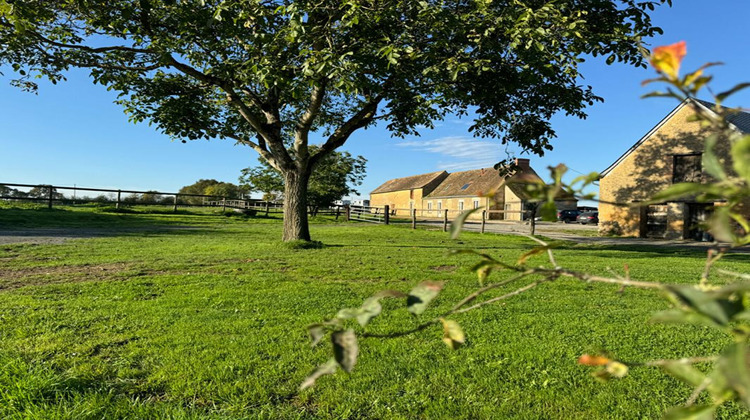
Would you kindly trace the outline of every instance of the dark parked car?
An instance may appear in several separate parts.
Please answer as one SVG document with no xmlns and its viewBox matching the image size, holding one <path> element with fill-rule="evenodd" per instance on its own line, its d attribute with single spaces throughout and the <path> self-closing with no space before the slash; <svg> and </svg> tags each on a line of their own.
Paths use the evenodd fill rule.
<svg viewBox="0 0 750 420">
<path fill-rule="evenodd" d="M 598 224 L 599 221 L 598 216 L 598 212 L 584 212 L 577 216 L 576 221 L 581 224 Z"/>
<path fill-rule="evenodd" d="M 561 221 L 565 223 L 575 222 L 577 217 L 577 216 L 582 213 L 578 210 L 561 210 L 563 211 L 559 211 L 557 215 L 558 221 Z"/>
</svg>

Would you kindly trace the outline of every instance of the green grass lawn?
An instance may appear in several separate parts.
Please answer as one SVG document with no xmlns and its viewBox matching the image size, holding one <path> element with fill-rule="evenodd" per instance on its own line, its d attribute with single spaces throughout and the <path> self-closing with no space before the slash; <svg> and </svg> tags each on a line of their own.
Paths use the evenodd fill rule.
<svg viewBox="0 0 750 420">
<path fill-rule="evenodd" d="M 61 226 L 114 228 L 138 226 L 142 229 L 52 245 L 0 245 L 0 418 L 270 418 L 394 418 L 651 419 L 687 399 L 691 389 L 653 368 L 633 369 L 626 378 L 601 385 L 591 377 L 589 368 L 575 364 L 579 354 L 604 351 L 625 361 L 713 354 L 727 344 L 729 339 L 704 328 L 648 323 L 651 314 L 668 306 L 655 291 L 629 289 L 620 295 L 617 287 L 561 279 L 499 304 L 455 317 L 467 334 L 467 345 L 453 352 L 444 345 L 439 325 L 409 336 L 388 340 L 362 339 L 360 359 L 353 373 L 322 377 L 313 388 L 298 392 L 299 383 L 331 354 L 326 344 L 310 349 L 305 326 L 334 316 L 340 308 L 356 306 L 379 289 L 407 290 L 425 279 L 447 282 L 443 292 L 421 319 L 433 318 L 476 288 L 476 276 L 467 269 L 477 260 L 470 255 L 447 255 L 451 248 L 475 248 L 512 262 L 534 243 L 523 237 L 465 233 L 457 243 L 441 232 L 380 225 L 336 223 L 323 219 L 312 222 L 312 236 L 326 245 L 322 249 L 296 250 L 282 245 L 279 219 L 228 217 L 207 212 L 175 214 L 115 213 L 85 209 L 40 210 L 0 208 L 0 229 Z M 612 248 L 568 244 L 556 251 L 560 265 L 603 275 L 628 265 L 634 279 L 669 282 L 696 282 L 705 260 L 701 251 L 618 247 Z M 418 324 L 395 300 L 384 300 L 384 311 L 366 330 L 382 333 Z M 750 272 L 750 257 L 730 254 L 719 266 L 733 270 Z M 738 405 L 723 406 L 720 418 L 748 418 Z M 509 276 L 500 271 L 489 279 L 498 280 Z M 165 231 L 164 226 L 193 227 Z"/>
</svg>

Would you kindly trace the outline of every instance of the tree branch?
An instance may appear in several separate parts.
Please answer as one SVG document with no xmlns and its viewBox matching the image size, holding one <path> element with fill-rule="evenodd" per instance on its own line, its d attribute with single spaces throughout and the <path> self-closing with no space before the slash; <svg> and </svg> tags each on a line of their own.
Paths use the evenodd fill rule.
<svg viewBox="0 0 750 420">
<path fill-rule="evenodd" d="M 381 93 L 371 97 L 359 111 L 332 133 L 324 144 L 320 148 L 318 152 L 311 158 L 310 163 L 312 167 L 323 158 L 344 144 L 352 133 L 358 129 L 367 125 L 372 121 L 376 114 L 378 105 L 383 98 L 383 94 Z"/>
<path fill-rule="evenodd" d="M 308 135 L 313 123 L 319 112 L 326 92 L 327 82 L 328 79 L 323 78 L 319 83 L 313 86 L 311 94 L 310 103 L 304 114 L 300 118 L 296 126 L 294 148 L 297 155 L 300 159 L 307 159 L 308 155 Z"/>
</svg>

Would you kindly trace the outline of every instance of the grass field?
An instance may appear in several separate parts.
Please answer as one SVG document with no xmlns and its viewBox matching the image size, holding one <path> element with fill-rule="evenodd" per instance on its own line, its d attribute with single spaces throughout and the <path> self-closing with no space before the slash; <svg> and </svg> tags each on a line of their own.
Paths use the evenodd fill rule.
<svg viewBox="0 0 750 420">
<path fill-rule="evenodd" d="M 326 245 L 321 249 L 295 250 L 280 244 L 281 226 L 277 219 L 229 217 L 208 212 L 172 214 L 116 213 L 86 209 L 41 210 L 0 208 L 0 229 L 65 226 L 113 229 L 109 235 L 52 245 L 0 245 L 0 418 L 249 418 L 389 418 L 651 419 L 687 399 L 691 389 L 652 368 L 633 369 L 627 378 L 603 384 L 594 381 L 588 368 L 575 364 L 580 353 L 604 351 L 625 361 L 713 354 L 729 341 L 704 328 L 650 324 L 649 315 L 668 306 L 654 291 L 629 289 L 620 295 L 617 287 L 559 280 L 502 303 L 456 317 L 469 338 L 465 347 L 453 352 L 443 344 L 439 327 L 391 340 L 362 339 L 360 359 L 354 371 L 321 378 L 314 388 L 298 392 L 299 383 L 330 354 L 325 345 L 311 349 L 304 326 L 332 317 L 340 308 L 356 306 L 376 291 L 387 288 L 405 291 L 424 279 L 446 281 L 445 290 L 421 318 L 430 319 L 476 288 L 476 276 L 467 269 L 477 260 L 469 255 L 446 255 L 450 248 L 475 248 L 512 261 L 533 245 L 528 238 L 465 233 L 459 241 L 450 241 L 445 233 L 399 227 L 314 221 L 310 231 Z M 701 252 L 686 250 L 566 245 L 556 252 L 560 265 L 603 275 L 628 263 L 634 279 L 668 282 L 696 281 L 705 260 Z M 384 313 L 366 328 L 383 333 L 418 323 L 392 300 L 386 300 Z M 750 257 L 731 254 L 719 266 L 750 272 Z M 726 405 L 719 411 L 720 418 L 748 418 L 737 405 Z M 496 273 L 490 279 L 504 279 L 508 274 Z"/>
</svg>

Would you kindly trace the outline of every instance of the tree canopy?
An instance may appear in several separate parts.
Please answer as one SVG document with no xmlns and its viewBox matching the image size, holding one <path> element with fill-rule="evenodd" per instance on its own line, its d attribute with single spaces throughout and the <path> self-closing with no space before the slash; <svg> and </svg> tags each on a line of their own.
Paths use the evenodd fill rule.
<svg viewBox="0 0 750 420">
<path fill-rule="evenodd" d="M 240 198 L 248 192 L 248 190 L 232 183 L 218 181 L 214 179 L 201 179 L 190 185 L 182 187 L 178 192 L 178 194 L 185 194 L 208 195 L 219 197 L 234 198 Z M 200 197 L 188 197 L 190 196 L 182 198 L 189 203 L 200 203 L 203 199 Z"/>
<path fill-rule="evenodd" d="M 648 13 L 656 5 L 672 0 L 313 0 L 114 0 L 102 3 L 80 0 L 0 1 L 0 65 L 9 65 L 18 76 L 12 83 L 26 90 L 38 89 L 33 77 L 46 77 L 56 84 L 70 67 L 88 68 L 94 81 L 120 93 L 119 101 L 134 122 L 149 121 L 166 134 L 180 139 L 229 138 L 252 148 L 285 177 L 285 239 L 308 239 L 304 197 L 310 173 L 325 156 L 344 144 L 355 131 L 380 122 L 395 136 L 413 135 L 449 114 L 471 114 L 474 119 L 470 129 L 477 137 L 496 137 L 519 144 L 522 150 L 541 154 L 550 148 L 554 132 L 548 120 L 557 112 L 583 118 L 585 107 L 599 100 L 590 86 L 580 85 L 579 65 L 586 55 L 607 57 L 607 61 L 642 65 L 641 40 L 661 31 L 652 25 Z M 314 154 L 310 150 L 309 133 L 316 133 L 323 139 Z"/>
<path fill-rule="evenodd" d="M 360 185 L 365 176 L 366 160 L 363 156 L 353 157 L 347 152 L 333 152 L 322 159 L 311 176 L 309 182 L 307 197 L 308 204 L 315 209 L 331 206 L 334 202 L 348 195 L 360 193 L 354 188 Z M 284 181 L 283 175 L 273 168 L 263 159 L 259 159 L 260 166 L 243 169 L 239 184 L 250 191 L 264 192 L 264 199 L 270 198 L 283 199 Z"/>
</svg>

